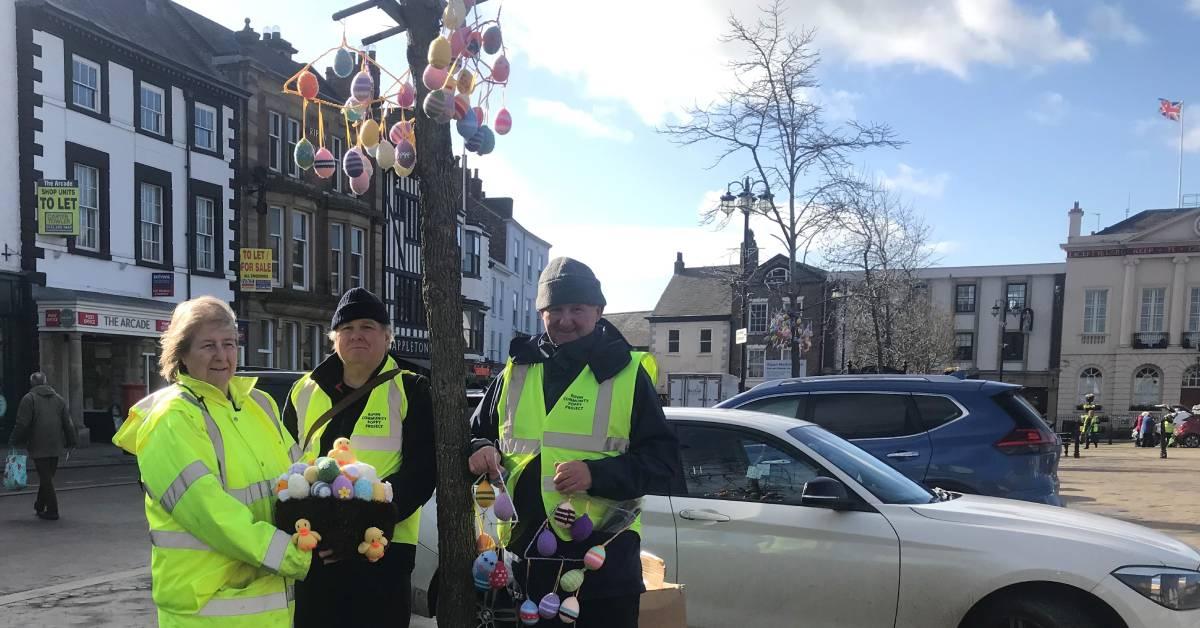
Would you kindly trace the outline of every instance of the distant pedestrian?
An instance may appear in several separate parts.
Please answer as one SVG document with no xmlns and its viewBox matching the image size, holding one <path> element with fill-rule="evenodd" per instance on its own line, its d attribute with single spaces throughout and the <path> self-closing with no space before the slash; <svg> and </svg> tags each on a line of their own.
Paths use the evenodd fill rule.
<svg viewBox="0 0 1200 628">
<path fill-rule="evenodd" d="M 1085 440 L 1085 450 L 1094 445 L 1098 447 L 1099 425 L 1099 420 L 1096 414 L 1096 410 L 1097 406 L 1094 402 L 1094 393 L 1088 393 L 1085 397 L 1085 402 L 1083 406 L 1085 413 L 1082 419 L 1080 428 L 1081 438 Z"/>
<path fill-rule="evenodd" d="M 33 460 L 39 483 L 39 489 L 34 505 L 35 515 L 44 520 L 59 520 L 59 507 L 53 481 L 58 465 L 58 459 L 65 449 L 73 449 L 77 444 L 77 434 L 69 415 L 67 404 L 47 382 L 46 376 L 39 371 L 30 375 L 31 390 L 20 401 L 17 418 L 10 440 L 11 446 L 24 446 Z"/>
<path fill-rule="evenodd" d="M 1150 412 L 1144 412 L 1143 414 L 1145 417 L 1140 426 L 1140 431 L 1139 442 L 1141 447 L 1149 448 L 1154 446 L 1154 435 L 1156 431 L 1156 420 Z"/>
<path fill-rule="evenodd" d="M 1136 447 L 1142 447 L 1143 433 L 1144 426 L 1152 420 L 1150 413 L 1146 411 L 1143 411 L 1136 417 L 1133 428 L 1132 433 Z"/>
</svg>

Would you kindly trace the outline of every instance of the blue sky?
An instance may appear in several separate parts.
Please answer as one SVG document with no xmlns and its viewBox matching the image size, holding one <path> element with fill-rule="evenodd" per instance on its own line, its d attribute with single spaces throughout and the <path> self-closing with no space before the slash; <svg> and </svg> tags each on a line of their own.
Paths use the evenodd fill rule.
<svg viewBox="0 0 1200 628">
<path fill-rule="evenodd" d="M 1059 261 L 1066 232 L 1066 210 L 1077 200 L 1086 209 L 1085 231 L 1121 220 L 1126 211 L 1175 206 L 1179 126 L 1157 114 L 1157 97 L 1200 103 L 1191 62 L 1199 53 L 1200 0 L 1155 0 L 1151 2 L 1035 2 L 1020 0 L 789 0 L 789 21 L 797 28 L 815 27 L 823 61 L 818 73 L 823 87 L 812 96 L 826 105 L 828 118 L 888 122 L 908 144 L 899 150 L 878 150 L 856 156 L 858 166 L 880 178 L 922 213 L 931 226 L 939 265 L 967 265 Z M 754 6 L 738 0 L 613 0 L 599 4 L 544 0 L 506 0 L 501 16 L 513 74 L 504 100 L 514 119 L 512 133 L 499 139 L 494 153 L 468 162 L 479 169 L 489 196 L 513 196 L 518 221 L 553 244 L 552 255 L 568 255 L 590 263 L 602 280 L 611 312 L 652 308 L 670 276 L 677 250 L 689 265 L 729 263 L 742 236 L 737 225 L 721 230 L 698 224 L 699 215 L 742 170 L 735 161 L 709 171 L 716 147 L 678 148 L 655 131 L 689 104 L 709 101 L 731 78 L 723 63 L 735 52 L 718 42 L 730 10 L 748 17 Z M 247 16 L 256 29 L 276 24 L 306 62 L 338 42 L 343 26 L 329 21 L 329 13 L 352 2 L 185 0 L 181 3 L 236 30 Z M 1200 116 L 1185 107 L 1184 193 L 1200 191 Z M 351 41 L 392 25 L 383 13 L 373 10 L 344 24 Z M 379 45 L 380 61 L 397 73 L 404 69 L 403 36 Z M 774 225 L 753 224 L 763 246 Z M 502 3 L 490 0 L 478 10 L 493 17 Z"/>
</svg>

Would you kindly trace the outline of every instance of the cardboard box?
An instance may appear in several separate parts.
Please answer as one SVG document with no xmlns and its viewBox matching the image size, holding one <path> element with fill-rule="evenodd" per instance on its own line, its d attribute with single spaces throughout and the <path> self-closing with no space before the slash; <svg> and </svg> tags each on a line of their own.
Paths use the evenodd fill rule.
<svg viewBox="0 0 1200 628">
<path fill-rule="evenodd" d="M 687 628 L 685 600 L 683 586 L 678 584 L 664 583 L 659 588 L 649 589 L 641 595 L 640 602 L 639 628 Z"/>
</svg>

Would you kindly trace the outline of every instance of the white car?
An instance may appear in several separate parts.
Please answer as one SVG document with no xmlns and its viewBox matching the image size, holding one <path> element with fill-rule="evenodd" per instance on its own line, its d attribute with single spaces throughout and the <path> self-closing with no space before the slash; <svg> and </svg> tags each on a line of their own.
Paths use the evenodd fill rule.
<svg viewBox="0 0 1200 628">
<path fill-rule="evenodd" d="M 666 559 L 668 581 L 684 583 L 689 625 L 699 628 L 741 626 L 972 628 L 1200 627 L 1200 553 L 1181 542 L 1144 527 L 1078 511 L 1020 501 L 928 491 L 859 448 L 813 424 L 755 412 L 668 407 L 666 416 L 679 437 L 682 474 L 668 495 L 646 496 L 643 513 L 643 549 Z M 413 577 L 414 611 L 429 615 L 437 557 L 435 506 L 426 507 Z"/>
</svg>

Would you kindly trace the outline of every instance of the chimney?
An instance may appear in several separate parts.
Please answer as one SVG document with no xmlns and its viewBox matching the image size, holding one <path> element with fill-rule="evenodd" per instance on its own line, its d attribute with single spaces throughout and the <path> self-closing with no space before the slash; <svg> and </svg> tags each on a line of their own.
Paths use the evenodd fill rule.
<svg viewBox="0 0 1200 628">
<path fill-rule="evenodd" d="M 1069 239 L 1079 237 L 1081 234 L 1081 225 L 1084 213 L 1077 200 L 1068 212 L 1069 218 Z"/>
<path fill-rule="evenodd" d="M 236 33 L 234 38 L 238 41 L 239 45 L 243 47 L 257 43 L 260 38 L 259 34 L 250 26 L 251 18 L 244 18 L 244 28 Z"/>
<path fill-rule="evenodd" d="M 677 252 L 677 256 L 674 265 L 674 274 L 681 274 L 685 268 L 685 264 L 683 260 L 682 252 Z"/>
<path fill-rule="evenodd" d="M 271 27 L 270 31 L 264 31 L 263 36 L 263 42 L 268 48 L 277 52 L 291 61 L 292 56 L 298 52 L 287 40 L 283 39 L 279 31 L 278 27 Z"/>
</svg>

